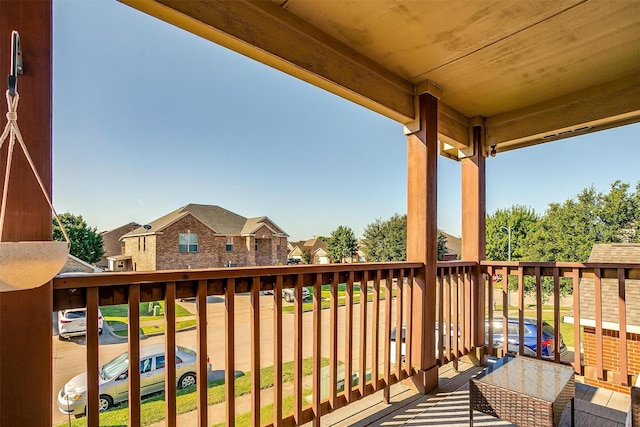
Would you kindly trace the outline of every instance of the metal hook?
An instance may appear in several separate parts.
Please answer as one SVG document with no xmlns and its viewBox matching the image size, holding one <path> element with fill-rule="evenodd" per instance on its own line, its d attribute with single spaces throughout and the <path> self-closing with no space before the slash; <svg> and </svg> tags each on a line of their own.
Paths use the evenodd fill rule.
<svg viewBox="0 0 640 427">
<path fill-rule="evenodd" d="M 10 73 L 7 78 L 8 84 L 8 89 L 9 93 L 12 97 L 16 95 L 17 91 L 17 75 L 23 75 L 23 64 L 19 33 L 14 30 L 11 35 L 11 56 Z"/>
</svg>

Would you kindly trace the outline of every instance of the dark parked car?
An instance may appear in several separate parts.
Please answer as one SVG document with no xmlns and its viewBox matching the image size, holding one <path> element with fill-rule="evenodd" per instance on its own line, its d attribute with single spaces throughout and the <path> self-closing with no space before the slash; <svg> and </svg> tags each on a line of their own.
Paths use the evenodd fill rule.
<svg viewBox="0 0 640 427">
<path fill-rule="evenodd" d="M 530 318 L 524 317 L 524 355 L 535 356 L 537 352 L 537 322 L 535 318 Z M 554 341 L 555 337 L 554 327 L 544 320 L 542 323 L 541 350 L 542 357 L 546 358 L 550 358 L 554 357 L 555 347 Z M 508 318 L 508 351 L 514 353 L 519 352 L 519 318 Z M 494 348 L 502 348 L 504 339 L 503 330 L 503 318 L 497 318 L 493 320 L 493 328 L 492 332 Z M 560 333 L 560 355 L 564 356 L 568 351 Z M 489 320 L 486 320 L 485 327 L 486 341 L 488 344 L 489 328 Z"/>
</svg>

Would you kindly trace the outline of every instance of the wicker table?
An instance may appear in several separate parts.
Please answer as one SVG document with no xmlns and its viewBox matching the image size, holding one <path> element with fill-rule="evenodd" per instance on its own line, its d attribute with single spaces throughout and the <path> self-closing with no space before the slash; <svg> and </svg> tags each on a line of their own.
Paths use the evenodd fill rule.
<svg viewBox="0 0 640 427">
<path fill-rule="evenodd" d="M 572 367 L 526 357 L 506 356 L 474 378 L 470 379 L 470 426 L 473 426 L 473 414 L 474 410 L 508 421 L 522 427 L 558 426 L 563 411 L 570 401 L 571 425 L 574 426 L 574 371 Z"/>
</svg>

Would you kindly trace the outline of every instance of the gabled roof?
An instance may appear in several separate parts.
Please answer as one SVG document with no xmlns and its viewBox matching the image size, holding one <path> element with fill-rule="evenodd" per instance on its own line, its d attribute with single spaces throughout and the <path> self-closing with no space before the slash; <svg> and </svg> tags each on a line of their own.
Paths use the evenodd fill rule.
<svg viewBox="0 0 640 427">
<path fill-rule="evenodd" d="M 611 244 L 594 244 L 588 263 L 609 263 L 640 264 L 640 244 L 622 243 L 615 243 Z M 602 309 L 602 318 L 605 329 L 617 330 L 619 321 L 618 294 L 618 279 L 606 279 L 601 279 Z M 640 332 L 640 280 L 629 279 L 625 281 L 626 299 L 626 324 L 632 327 L 629 332 Z M 595 320 L 595 306 L 596 296 L 594 279 L 583 277 L 580 281 L 580 323 L 587 326 Z M 574 317 L 571 312 L 570 317 Z"/>
<path fill-rule="evenodd" d="M 124 235 L 142 226 L 134 222 L 130 222 L 117 228 L 107 231 L 101 233 L 103 240 L 103 245 L 104 251 L 103 260 L 108 256 L 120 254 L 121 250 L 120 242 L 120 238 Z"/>
<path fill-rule="evenodd" d="M 282 237 L 289 237 L 285 232 L 266 216 L 261 216 L 263 217 L 248 218 L 241 232 L 242 235 L 249 235 L 254 233 L 262 227 L 265 226 L 271 230 L 275 235 Z"/>
<path fill-rule="evenodd" d="M 124 237 L 129 237 L 161 233 L 169 226 L 188 215 L 192 216 L 209 228 L 216 234 L 225 235 L 248 235 L 252 234 L 263 225 L 267 225 L 276 234 L 280 234 L 286 236 L 286 233 L 265 216 L 261 217 L 248 219 L 244 217 L 219 206 L 212 205 L 192 204 L 188 204 L 128 233 Z"/>
</svg>

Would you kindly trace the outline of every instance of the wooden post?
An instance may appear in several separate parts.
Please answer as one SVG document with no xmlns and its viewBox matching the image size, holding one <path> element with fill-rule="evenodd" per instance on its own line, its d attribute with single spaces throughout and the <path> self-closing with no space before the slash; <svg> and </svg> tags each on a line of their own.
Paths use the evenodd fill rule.
<svg viewBox="0 0 640 427">
<path fill-rule="evenodd" d="M 407 222 L 407 260 L 423 262 L 426 267 L 416 275 L 412 289 L 412 329 L 411 333 L 412 351 L 411 360 L 415 369 L 412 379 L 413 386 L 421 393 L 425 393 L 438 386 L 438 368 L 435 357 L 435 312 L 437 268 L 437 168 L 438 142 L 437 138 L 438 100 L 430 94 L 422 94 L 419 101 L 420 131 L 408 136 L 408 199 Z"/>
<path fill-rule="evenodd" d="M 486 237 L 485 176 L 485 159 L 482 141 L 483 129 L 480 125 L 472 128 L 474 155 L 461 160 L 462 209 L 462 260 L 479 262 L 485 259 Z M 472 298 L 472 306 L 471 318 L 472 324 L 471 345 L 476 348 L 475 355 L 479 363 L 483 357 L 481 349 L 484 344 L 484 321 L 485 315 L 484 280 L 479 267 L 471 274 Z"/>
<path fill-rule="evenodd" d="M 0 293 L 0 426 L 43 426 L 52 424 L 52 412 L 53 392 L 52 373 L 52 282 L 31 290 Z M 33 2 L 2 0 L 0 4 L 0 82 L 2 82 L 0 104 L 2 129 L 6 123 L 5 81 L 10 68 L 11 36 L 12 29 L 18 31 L 24 60 L 24 75 L 18 76 L 17 90 L 20 96 L 18 108 L 18 123 L 25 142 L 45 187 L 51 195 L 52 147 L 51 125 L 52 111 L 52 2 L 47 0 Z M 52 213 L 32 172 L 20 149 L 15 149 L 13 158 L 2 241 L 34 241 L 51 240 Z M 4 183 L 7 151 L 6 142 L 0 153 L 0 189 Z"/>
</svg>

